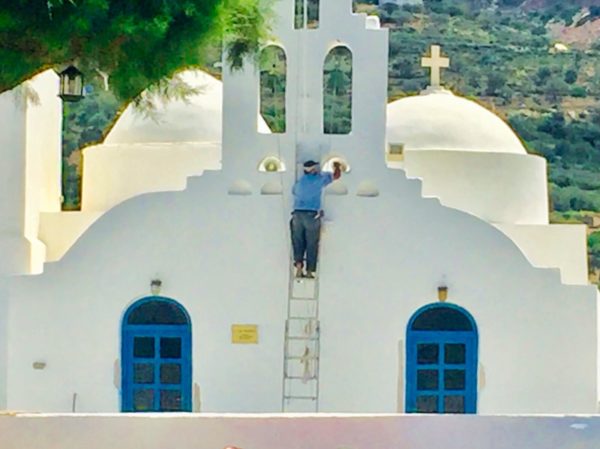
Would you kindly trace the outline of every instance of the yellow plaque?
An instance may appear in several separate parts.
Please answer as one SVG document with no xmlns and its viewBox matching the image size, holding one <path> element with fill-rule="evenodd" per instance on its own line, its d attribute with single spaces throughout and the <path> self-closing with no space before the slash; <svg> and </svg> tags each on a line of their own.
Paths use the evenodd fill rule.
<svg viewBox="0 0 600 449">
<path fill-rule="evenodd" d="M 231 330 L 232 328 L 232 343 L 237 344 L 258 344 L 258 325 L 237 324 L 233 324 Z"/>
</svg>

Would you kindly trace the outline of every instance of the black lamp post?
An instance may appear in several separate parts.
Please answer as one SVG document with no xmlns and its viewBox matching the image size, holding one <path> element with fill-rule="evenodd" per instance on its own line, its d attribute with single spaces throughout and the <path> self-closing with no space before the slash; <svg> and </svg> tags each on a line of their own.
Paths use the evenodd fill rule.
<svg viewBox="0 0 600 449">
<path fill-rule="evenodd" d="M 64 101 L 73 102 L 81 100 L 83 97 L 83 73 L 75 67 L 71 65 L 59 74 L 60 80 L 60 84 L 59 97 Z"/>
</svg>

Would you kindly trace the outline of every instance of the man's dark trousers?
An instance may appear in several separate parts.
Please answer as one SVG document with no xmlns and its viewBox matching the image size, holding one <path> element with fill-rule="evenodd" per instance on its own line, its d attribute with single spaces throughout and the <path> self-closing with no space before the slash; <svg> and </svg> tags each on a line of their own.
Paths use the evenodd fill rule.
<svg viewBox="0 0 600 449">
<path fill-rule="evenodd" d="M 321 222 L 320 217 L 317 211 L 297 210 L 293 212 L 290 224 L 291 228 L 291 234 L 295 264 L 303 262 L 305 252 L 306 254 L 306 268 L 308 272 L 316 272 L 317 259 L 320 233 Z"/>
</svg>

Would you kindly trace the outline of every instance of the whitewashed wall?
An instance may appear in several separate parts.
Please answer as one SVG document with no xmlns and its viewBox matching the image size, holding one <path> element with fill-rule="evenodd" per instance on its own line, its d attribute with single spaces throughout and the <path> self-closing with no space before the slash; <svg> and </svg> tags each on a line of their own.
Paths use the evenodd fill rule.
<svg viewBox="0 0 600 449">
<path fill-rule="evenodd" d="M 404 169 L 409 177 L 420 177 L 423 181 L 423 195 L 437 197 L 445 205 L 469 212 L 487 221 L 495 223 L 528 224 L 548 224 L 549 205 L 548 200 L 546 160 L 542 157 L 507 153 L 445 151 L 405 151 Z"/>
<path fill-rule="evenodd" d="M 480 334 L 480 376 L 478 413 L 522 413 L 594 412 L 596 399 L 596 295 L 594 287 L 569 287 L 561 285 L 559 271 L 534 269 L 512 241 L 488 224 L 466 214 L 436 206 L 436 200 L 419 200 L 406 193 L 406 187 L 389 177 L 380 177 L 381 196 L 376 198 L 328 197 L 327 211 L 334 221 L 329 224 L 323 244 L 320 291 L 322 342 L 321 386 L 323 411 L 369 411 L 394 410 L 402 393 L 403 379 L 399 377 L 404 368 L 397 349 L 404 344 L 407 321 L 419 307 L 436 301 L 436 287 L 441 284 L 449 286 L 449 301 L 467 309 L 477 322 Z M 394 196 L 395 189 L 403 193 Z"/>
<path fill-rule="evenodd" d="M 7 404 L 6 402 L 7 384 L 7 373 L 8 361 L 7 357 L 8 347 L 8 325 L 9 319 L 8 296 L 8 292 L 6 288 L 6 284 L 4 279 L 0 277 L 0 409 L 5 409 Z"/>
<path fill-rule="evenodd" d="M 588 271 L 587 242 L 587 227 L 583 225 L 561 225 L 555 224 L 547 226 L 529 225 L 495 224 L 495 226 L 512 239 L 523 252 L 533 266 L 544 268 L 559 268 L 562 282 L 568 284 L 585 285 L 589 284 Z"/>
<path fill-rule="evenodd" d="M 60 137 L 62 118 L 62 106 L 58 97 L 58 77 L 51 69 L 36 76 L 23 85 L 0 95 L 0 117 L 2 124 L 2 133 L 0 133 L 0 148 L 2 152 L 2 163 L 0 168 L 0 249 L 3 255 L 0 265 L 0 274 L 41 272 L 45 253 L 44 246 L 37 239 L 40 211 L 55 211 L 60 209 Z"/>
<path fill-rule="evenodd" d="M 365 28 L 365 17 L 350 15 L 350 1 L 326 4 L 321 15 L 321 28 L 305 32 L 279 31 L 288 53 L 288 132 L 284 135 L 257 134 L 257 74 L 252 67 L 241 73 L 224 72 L 224 170 L 189 179 L 187 191 L 142 195 L 119 204 L 97 220 L 60 262 L 49 265 L 41 276 L 14 278 L 9 287 L 11 315 L 9 334 L 8 408 L 45 411 L 70 411 L 75 392 L 79 411 L 117 411 L 120 405 L 114 366 L 120 355 L 120 318 L 131 303 L 147 294 L 150 279 L 158 277 L 164 281 L 163 294 L 180 302 L 191 314 L 193 329 L 193 380 L 201 390 L 201 411 L 267 412 L 280 410 L 283 367 L 283 341 L 289 277 L 289 191 L 295 176 L 293 169 L 281 174 L 257 172 L 258 162 L 266 155 L 280 155 L 290 168 L 308 157 L 342 156 L 350 162 L 353 172 L 342 180 L 349 192 L 346 196 L 328 195 L 320 277 L 321 331 L 321 411 L 395 412 L 403 409 L 404 362 L 401 353 L 408 320 L 419 307 L 435 301 L 436 288 L 442 281 L 450 287 L 449 301 L 465 307 L 474 317 L 480 329 L 480 358 L 479 413 L 588 413 L 596 411 L 596 293 L 593 287 L 561 286 L 558 270 L 534 269 L 512 241 L 493 226 L 469 214 L 441 206 L 437 200 L 421 198 L 421 182 L 404 178 L 402 172 L 386 169 L 384 158 L 387 50 L 386 31 Z M 354 52 L 354 128 L 349 136 L 321 135 L 321 66 L 329 46 L 346 42 Z M 231 345 L 230 326 L 237 323 L 259 325 L 259 345 Z M 260 195 L 265 183 L 281 183 L 285 195 Z M 292 25 L 293 1 L 278 3 L 285 15 L 280 24 Z M 33 370 L 34 361 L 47 362 L 44 370 Z M 367 190 L 379 196 L 369 198 L 356 195 Z M 228 195 L 233 185 L 241 195 Z"/>
<path fill-rule="evenodd" d="M 484 449 L 510 449 L 519 448 L 538 449 L 559 448 L 596 449 L 600 434 L 600 419 L 596 416 L 550 416 L 542 417 L 520 416 L 501 417 L 433 416 L 370 416 L 366 415 L 334 416 L 228 416 L 217 415 L 205 416 L 158 415 L 134 416 L 94 416 L 77 415 L 67 416 L 19 415 L 0 417 L 0 427 L 3 449 L 38 449 L 41 445 L 49 449 L 110 449 L 116 447 L 124 449 L 163 449 L 167 447 L 182 449 L 221 449 L 226 447 L 276 449 L 283 447 L 291 449 L 334 449 L 341 448 L 364 449 L 388 449 L 392 447 L 419 449 L 443 448 L 462 449 L 469 447 Z"/>
<path fill-rule="evenodd" d="M 46 262 L 53 262 L 61 259 L 77 240 L 91 225 L 95 220 L 101 216 L 102 212 L 74 211 L 62 212 L 42 213 L 40 219 L 39 240 L 44 243 L 46 250 Z"/>
<path fill-rule="evenodd" d="M 105 144 L 89 147 L 84 150 L 84 161 L 82 199 L 82 211 L 104 212 L 125 200 L 144 193 L 185 189 L 188 176 L 201 175 L 204 170 L 215 170 L 220 168 L 221 146 L 220 142 L 176 142 L 160 144 Z"/>
<path fill-rule="evenodd" d="M 15 279 L 11 286 L 11 308 L 8 401 L 9 408 L 45 411 L 69 411 L 73 392 L 78 394 L 79 411 L 117 411 L 119 398 L 113 379 L 114 362 L 119 358 L 119 329 L 121 316 L 132 301 L 145 295 L 150 279 L 158 275 L 165 283 L 164 295 L 180 301 L 189 311 L 193 325 L 193 379 L 201 388 L 202 411 L 276 411 L 280 410 L 284 327 L 288 273 L 287 213 L 280 196 L 229 196 L 223 175 L 212 172 L 194 180 L 185 192 L 147 195 L 127 201 L 101 217 L 60 262 L 53 264 L 40 276 Z M 331 218 L 323 240 L 320 280 L 321 331 L 321 411 L 393 412 L 403 407 L 398 400 L 404 365 L 398 354 L 410 316 L 421 306 L 435 301 L 436 288 L 443 279 L 450 288 L 449 300 L 470 310 L 480 329 L 480 361 L 486 377 L 479 394 L 479 413 L 523 413 L 594 412 L 596 404 L 596 298 L 594 288 L 561 286 L 558 271 L 533 269 L 514 244 L 502 232 L 472 216 L 440 206 L 435 200 L 422 200 L 417 194 L 417 184 L 390 172 L 379 177 L 381 196 L 374 198 L 344 196 L 327 198 L 327 212 Z M 236 323 L 259 324 L 260 342 L 257 346 L 239 346 L 230 344 L 230 326 Z M 32 370 L 33 361 L 46 361 L 45 370 Z"/>
<path fill-rule="evenodd" d="M 281 376 L 287 266 L 286 214 L 282 214 L 280 196 L 229 196 L 224 185 L 216 180 L 217 174 L 209 173 L 193 181 L 193 187 L 179 194 L 168 193 L 142 196 L 122 204 L 101 217 L 60 262 L 48 266 L 43 276 L 16 278 L 12 286 L 9 391 L 8 406 L 13 409 L 70 411 L 73 392 L 78 394 L 78 411 L 115 411 L 119 409 L 119 396 L 114 384 L 114 363 L 119 357 L 119 333 L 122 314 L 133 301 L 148 294 L 150 278 L 159 277 L 164 283 L 163 294 L 179 301 L 190 313 L 193 325 L 194 381 L 200 385 L 203 410 L 274 411 L 280 406 Z M 230 326 L 236 323 L 254 323 L 260 326 L 261 345 L 240 347 L 230 345 Z M 42 360 L 48 364 L 44 370 L 32 370 L 32 362 Z M 65 317 L 72 317 L 69 325 L 65 325 Z M 233 383 L 228 373 L 237 379 Z"/>
<path fill-rule="evenodd" d="M 36 194 L 39 198 L 35 213 L 40 211 L 47 212 L 57 212 L 61 210 L 62 142 L 62 101 L 58 96 L 58 77 L 54 70 L 48 70 L 33 78 L 29 83 L 37 95 L 39 102 L 29 102 L 27 110 L 27 144 L 28 160 L 36 165 L 35 172 L 28 166 L 28 183 L 32 183 L 32 178 L 39 178 L 39 185 L 32 184 L 27 188 L 32 190 L 32 195 Z M 31 231 L 33 235 L 37 232 L 37 228 L 32 225 Z"/>
</svg>

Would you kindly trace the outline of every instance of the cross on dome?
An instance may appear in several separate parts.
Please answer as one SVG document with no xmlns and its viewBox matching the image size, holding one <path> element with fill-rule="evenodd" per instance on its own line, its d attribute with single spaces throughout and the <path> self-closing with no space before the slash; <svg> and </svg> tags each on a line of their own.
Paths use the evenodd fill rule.
<svg viewBox="0 0 600 449">
<path fill-rule="evenodd" d="M 432 45 L 430 49 L 430 57 L 423 57 L 421 61 L 421 66 L 426 67 L 431 69 L 431 87 L 437 88 L 441 86 L 440 79 L 441 69 L 450 67 L 450 59 L 446 57 L 441 57 L 440 46 L 438 45 Z"/>
</svg>

